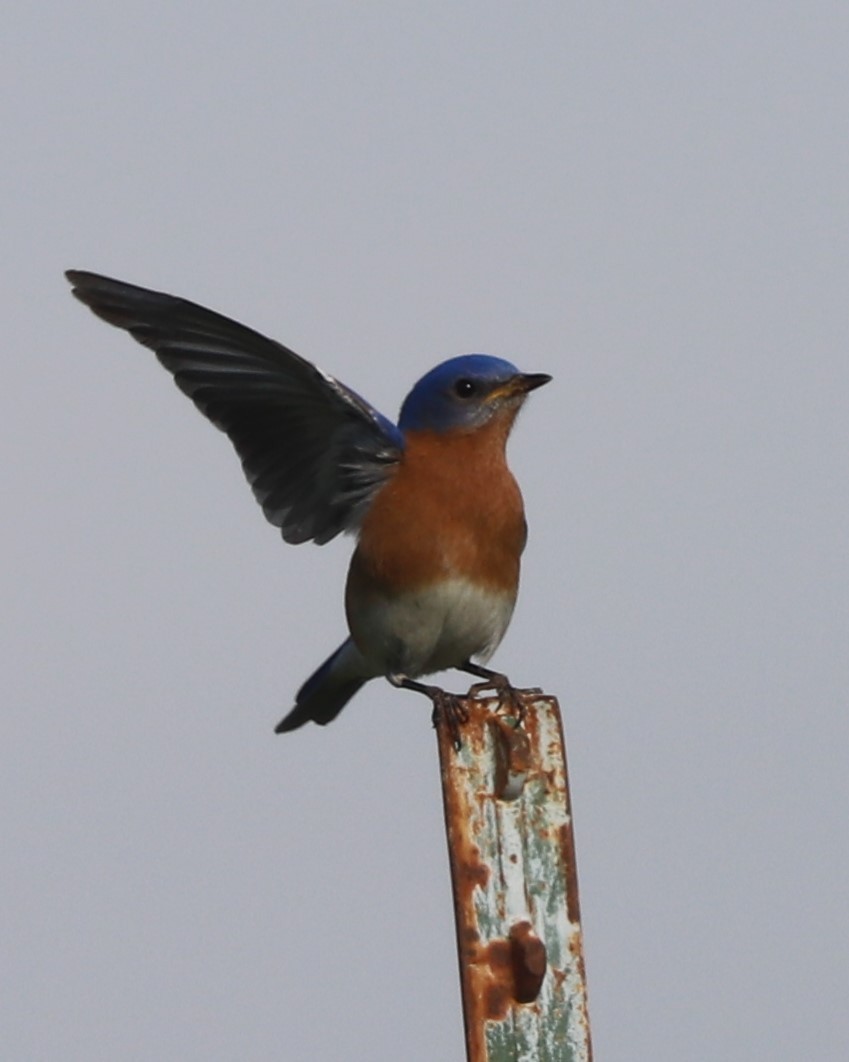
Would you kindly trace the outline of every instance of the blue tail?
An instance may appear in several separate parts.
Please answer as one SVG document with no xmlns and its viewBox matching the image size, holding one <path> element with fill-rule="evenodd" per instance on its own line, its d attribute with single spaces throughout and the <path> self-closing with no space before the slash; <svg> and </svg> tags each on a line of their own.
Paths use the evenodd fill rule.
<svg viewBox="0 0 849 1062">
<path fill-rule="evenodd" d="M 290 732 L 311 720 L 323 726 L 332 721 L 347 703 L 374 674 L 369 669 L 350 637 L 327 659 L 305 683 L 297 693 L 295 706 L 274 729 L 276 733 Z"/>
</svg>

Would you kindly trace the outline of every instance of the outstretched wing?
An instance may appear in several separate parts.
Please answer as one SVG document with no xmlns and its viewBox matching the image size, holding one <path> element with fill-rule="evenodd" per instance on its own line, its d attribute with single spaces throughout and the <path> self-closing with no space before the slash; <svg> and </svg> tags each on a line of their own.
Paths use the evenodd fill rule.
<svg viewBox="0 0 849 1062">
<path fill-rule="evenodd" d="M 400 430 L 351 390 L 285 347 L 240 324 L 189 301 L 83 271 L 67 271 L 74 295 L 105 321 L 127 330 L 136 340 L 154 350 L 160 362 L 171 372 L 178 386 L 213 423 L 228 435 L 240 456 L 246 476 L 269 521 L 280 528 L 284 539 L 292 544 L 312 540 L 322 545 L 342 531 L 357 529 L 373 495 L 394 470 L 404 446 Z"/>
</svg>

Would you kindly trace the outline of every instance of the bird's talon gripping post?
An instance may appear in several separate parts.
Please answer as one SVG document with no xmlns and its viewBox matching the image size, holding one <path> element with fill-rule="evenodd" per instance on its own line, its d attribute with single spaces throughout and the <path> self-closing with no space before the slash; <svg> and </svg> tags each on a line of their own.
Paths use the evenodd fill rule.
<svg viewBox="0 0 849 1062">
<path fill-rule="evenodd" d="M 462 698 L 455 694 L 450 693 L 437 686 L 425 684 L 411 679 L 404 675 L 390 674 L 388 679 L 392 685 L 417 692 L 429 698 L 433 704 L 432 723 L 434 728 L 444 725 L 448 728 L 454 748 L 459 751 L 462 745 L 460 732 L 462 725 L 468 721 L 469 714 Z"/>
<path fill-rule="evenodd" d="M 434 699 L 433 719 L 434 727 L 443 725 L 448 729 L 455 751 L 459 751 L 462 747 L 461 727 L 468 722 L 469 714 L 467 709 L 461 698 L 453 694 L 439 690 L 441 696 Z"/>
<path fill-rule="evenodd" d="M 541 695 L 543 691 L 538 687 L 526 688 L 518 688 L 513 686 L 507 676 L 468 661 L 463 664 L 461 669 L 484 680 L 472 685 L 467 693 L 469 697 L 481 697 L 489 693 L 495 693 L 499 700 L 499 707 L 511 710 L 515 716 L 517 727 L 522 724 L 525 714 L 525 699 Z"/>
</svg>

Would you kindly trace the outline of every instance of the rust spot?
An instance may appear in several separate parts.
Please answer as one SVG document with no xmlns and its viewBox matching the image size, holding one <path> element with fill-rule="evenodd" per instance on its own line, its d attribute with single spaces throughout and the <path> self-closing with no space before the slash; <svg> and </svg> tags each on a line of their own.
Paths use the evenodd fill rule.
<svg viewBox="0 0 849 1062">
<path fill-rule="evenodd" d="M 491 872 L 489 868 L 479 860 L 477 849 L 470 845 L 467 853 L 458 867 L 461 878 L 461 884 L 470 891 L 476 887 L 486 887 Z"/>
<path fill-rule="evenodd" d="M 546 950 L 543 943 L 534 933 L 530 922 L 524 921 L 512 927 L 508 938 L 496 939 L 478 950 L 474 957 L 470 971 L 470 988 L 478 1011 L 484 1021 L 501 1022 L 509 1015 L 512 1005 L 533 1003 L 537 999 L 547 968 Z"/>
<path fill-rule="evenodd" d="M 500 1022 L 506 1018 L 509 1012 L 511 1000 L 508 986 L 503 983 L 490 979 L 486 986 L 483 999 L 483 1016 L 486 1021 Z"/>
<path fill-rule="evenodd" d="M 565 869 L 566 879 L 565 883 L 567 907 L 567 914 L 570 922 L 574 924 L 580 924 L 580 910 L 575 852 L 573 831 L 570 818 L 560 829 L 560 845 L 562 856 L 562 864 Z"/>
<path fill-rule="evenodd" d="M 570 953 L 573 957 L 578 974 L 582 984 L 586 985 L 586 975 L 585 962 L 583 950 L 583 938 L 582 933 L 579 928 L 572 936 L 569 943 L 569 949 Z"/>
<path fill-rule="evenodd" d="M 513 983 L 513 997 L 518 1002 L 524 1004 L 533 1002 L 538 996 L 547 970 L 547 956 L 544 943 L 534 933 L 531 924 L 527 921 L 523 921 L 511 927 L 509 936 Z"/>
<path fill-rule="evenodd" d="M 512 993 L 511 952 L 509 942 L 501 938 L 490 942 L 480 955 L 481 972 L 484 981 L 483 1008 L 486 1019 L 493 1021 L 502 1021 L 509 1011 Z"/>
</svg>

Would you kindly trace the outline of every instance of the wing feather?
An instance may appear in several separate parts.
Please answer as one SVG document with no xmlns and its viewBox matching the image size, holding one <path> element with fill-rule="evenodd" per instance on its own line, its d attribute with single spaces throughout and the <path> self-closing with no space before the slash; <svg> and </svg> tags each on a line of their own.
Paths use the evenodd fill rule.
<svg viewBox="0 0 849 1062">
<path fill-rule="evenodd" d="M 350 389 L 282 345 L 226 317 L 191 302 L 84 271 L 67 271 L 74 295 L 102 319 L 129 332 L 138 341 L 153 350 L 176 383 L 206 417 L 232 440 L 250 485 L 268 520 L 279 529 L 287 542 L 327 542 L 341 532 L 357 530 L 373 496 L 394 471 L 403 450 L 403 436 L 398 428 Z"/>
</svg>

